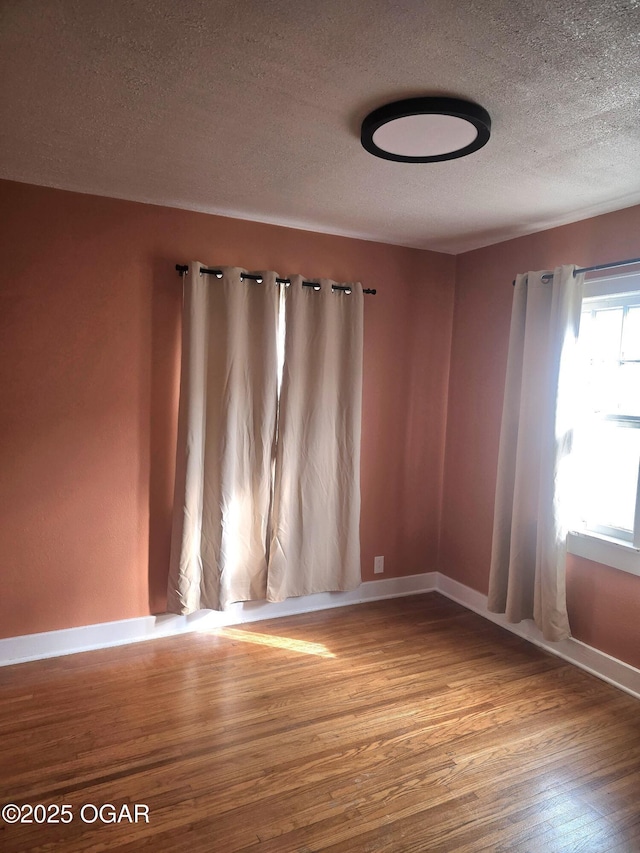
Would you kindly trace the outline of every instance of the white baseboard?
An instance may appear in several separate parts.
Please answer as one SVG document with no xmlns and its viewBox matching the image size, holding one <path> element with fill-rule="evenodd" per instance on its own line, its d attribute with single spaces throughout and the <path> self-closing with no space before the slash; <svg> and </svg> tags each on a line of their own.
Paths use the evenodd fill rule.
<svg viewBox="0 0 640 853">
<path fill-rule="evenodd" d="M 185 616 L 167 614 L 130 619 L 8 638 L 0 640 L 0 667 L 24 662 L 120 645 L 177 634 L 293 615 L 319 610 L 432 591 L 436 590 L 436 572 L 415 575 L 365 582 L 353 591 L 323 593 L 288 599 L 279 603 L 257 602 L 236 603 L 224 612 L 204 610 Z"/>
<path fill-rule="evenodd" d="M 480 593 L 438 572 L 436 586 L 437 591 L 500 626 L 553 654 L 573 664 L 620 689 L 640 699 L 640 670 L 624 662 L 573 638 L 558 642 L 546 641 L 537 627 L 531 619 L 515 624 L 508 622 L 504 615 L 487 611 L 487 596 Z"/>
<path fill-rule="evenodd" d="M 357 589 L 347 592 L 324 593 L 285 600 L 277 603 L 257 602 L 236 603 L 224 612 L 204 610 L 185 616 L 168 614 L 131 619 L 9 638 L 0 639 L 0 666 L 8 665 L 125 644 L 193 631 L 229 626 L 384 599 L 436 591 L 500 626 L 640 699 L 640 670 L 575 639 L 554 643 L 545 640 L 530 619 L 517 624 L 508 623 L 504 616 L 488 612 L 486 596 L 440 573 L 432 572 L 422 574 L 362 583 Z"/>
</svg>

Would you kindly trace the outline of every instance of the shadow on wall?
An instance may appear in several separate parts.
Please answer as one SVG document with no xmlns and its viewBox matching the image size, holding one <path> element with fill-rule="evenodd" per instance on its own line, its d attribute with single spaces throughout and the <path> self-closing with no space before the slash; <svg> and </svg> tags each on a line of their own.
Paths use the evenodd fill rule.
<svg viewBox="0 0 640 853">
<path fill-rule="evenodd" d="M 152 263 L 150 381 L 149 396 L 149 423 L 143 427 L 141 434 L 149 436 L 148 458 L 149 518 L 149 560 L 148 573 L 149 607 L 152 614 L 164 613 L 166 609 L 166 595 L 170 553 L 180 368 L 182 289 L 181 279 L 175 270 L 175 259 L 155 258 Z"/>
</svg>

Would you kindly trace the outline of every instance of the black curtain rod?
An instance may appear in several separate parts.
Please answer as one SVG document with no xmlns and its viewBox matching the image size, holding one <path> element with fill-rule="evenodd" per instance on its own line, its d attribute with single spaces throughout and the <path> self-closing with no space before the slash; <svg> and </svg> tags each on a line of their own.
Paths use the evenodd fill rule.
<svg viewBox="0 0 640 853">
<path fill-rule="evenodd" d="M 574 277 L 579 274 L 603 270 L 624 266 L 640 264 L 640 258 L 633 259 L 629 259 L 612 262 L 574 270 Z M 554 274 L 548 273 L 541 277 L 543 281 L 548 281 L 552 279 Z M 516 283 L 514 279 L 512 283 L 514 287 Z"/>
<path fill-rule="evenodd" d="M 589 272 L 603 270 L 616 267 L 629 265 L 640 264 L 640 258 L 633 259 L 624 260 L 578 269 L 574 271 L 574 276 L 581 273 L 587 273 Z"/>
<path fill-rule="evenodd" d="M 224 272 L 219 269 L 200 267 L 200 274 L 210 274 L 221 278 Z M 257 281 L 262 281 L 262 277 L 256 274 L 242 273 L 240 279 L 247 279 Z M 188 265 L 184 265 L 176 264 L 176 270 L 182 277 L 188 270 Z M 351 286 L 332 285 L 332 290 L 351 292 Z M 320 289 L 319 282 L 303 281 L 303 286 L 316 289 Z M 289 279 L 276 277 L 276 282 L 282 284 L 288 285 L 292 282 Z M 376 289 L 363 289 L 363 294 L 376 295 Z"/>
</svg>

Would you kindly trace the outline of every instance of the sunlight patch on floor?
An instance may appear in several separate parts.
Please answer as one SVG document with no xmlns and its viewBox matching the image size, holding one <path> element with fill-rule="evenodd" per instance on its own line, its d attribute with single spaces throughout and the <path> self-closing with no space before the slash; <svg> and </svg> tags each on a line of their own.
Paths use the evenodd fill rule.
<svg viewBox="0 0 640 853">
<path fill-rule="evenodd" d="M 290 638 L 259 633 L 226 627 L 222 627 L 208 632 L 214 635 L 234 640 L 272 647 L 284 650 L 327 658 L 337 657 L 322 644 L 304 641 Z"/>
</svg>

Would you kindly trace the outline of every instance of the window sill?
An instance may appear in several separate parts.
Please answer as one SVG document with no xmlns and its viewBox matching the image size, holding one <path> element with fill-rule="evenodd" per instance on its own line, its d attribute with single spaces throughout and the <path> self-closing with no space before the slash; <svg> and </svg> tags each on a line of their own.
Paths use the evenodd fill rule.
<svg viewBox="0 0 640 853">
<path fill-rule="evenodd" d="M 640 576 L 640 550 L 629 543 L 590 533 L 571 531 L 567 537 L 567 552 L 633 574 Z"/>
</svg>

